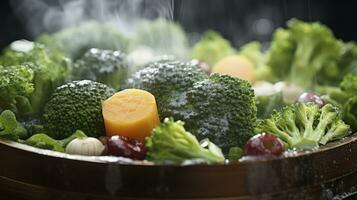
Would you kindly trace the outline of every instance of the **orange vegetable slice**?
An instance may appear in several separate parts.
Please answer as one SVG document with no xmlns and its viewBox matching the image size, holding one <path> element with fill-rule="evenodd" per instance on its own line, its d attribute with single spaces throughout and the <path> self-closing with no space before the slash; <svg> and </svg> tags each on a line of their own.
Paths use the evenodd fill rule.
<svg viewBox="0 0 357 200">
<path fill-rule="evenodd" d="M 155 97 L 150 93 L 146 91 L 138 89 L 126 89 L 115 94 L 103 102 L 102 103 L 102 110 L 106 132 L 106 135 L 109 136 L 117 135 L 126 136 L 144 142 L 146 137 L 150 136 L 152 129 L 160 123 L 158 113 Z"/>
</svg>

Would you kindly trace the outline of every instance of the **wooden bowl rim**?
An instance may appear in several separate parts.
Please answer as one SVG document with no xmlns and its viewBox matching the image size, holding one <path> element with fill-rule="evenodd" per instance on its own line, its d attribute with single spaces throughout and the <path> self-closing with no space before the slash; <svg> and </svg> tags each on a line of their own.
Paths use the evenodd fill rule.
<svg viewBox="0 0 357 200">
<path fill-rule="evenodd" d="M 151 166 L 166 167 L 164 166 L 179 167 L 201 166 L 204 165 L 210 166 L 239 165 L 246 164 L 254 162 L 262 163 L 263 162 L 269 162 L 281 160 L 286 159 L 293 159 L 311 155 L 316 155 L 322 152 L 330 151 L 345 145 L 351 144 L 357 142 L 357 132 L 348 136 L 337 141 L 331 142 L 327 144 L 316 149 L 303 151 L 288 151 L 284 156 L 278 157 L 265 157 L 261 159 L 242 159 L 244 160 L 226 162 L 222 164 L 213 164 L 189 162 L 185 164 L 160 163 L 156 163 L 149 161 L 141 161 L 133 160 L 129 158 L 113 156 L 93 156 L 73 155 L 65 153 L 50 150 L 42 149 L 24 144 L 5 139 L 0 139 L 0 145 L 4 145 L 8 146 L 12 148 L 18 149 L 40 155 L 45 156 L 62 159 L 66 159 L 73 160 L 80 162 L 102 163 L 105 164 L 132 165 Z"/>
</svg>

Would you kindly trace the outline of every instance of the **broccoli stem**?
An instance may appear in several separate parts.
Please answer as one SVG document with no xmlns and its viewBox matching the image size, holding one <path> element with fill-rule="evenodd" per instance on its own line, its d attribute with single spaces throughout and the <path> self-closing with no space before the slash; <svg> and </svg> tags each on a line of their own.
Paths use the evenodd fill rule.
<svg viewBox="0 0 357 200">
<path fill-rule="evenodd" d="M 289 81 L 292 83 L 296 84 L 305 88 L 309 88 L 311 86 L 312 80 L 315 74 L 318 69 L 315 69 L 309 64 L 312 58 L 314 50 L 315 50 L 314 41 L 310 41 L 309 39 L 305 39 L 301 41 L 300 41 L 296 49 L 294 58 L 291 65 L 291 69 L 289 77 Z"/>
</svg>

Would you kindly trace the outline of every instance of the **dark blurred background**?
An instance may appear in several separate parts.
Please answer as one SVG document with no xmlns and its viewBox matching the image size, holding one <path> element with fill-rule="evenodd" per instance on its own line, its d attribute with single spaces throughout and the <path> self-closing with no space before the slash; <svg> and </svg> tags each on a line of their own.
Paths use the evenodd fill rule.
<svg viewBox="0 0 357 200">
<path fill-rule="evenodd" d="M 235 46 L 239 46 L 244 43 L 251 40 L 258 40 L 264 42 L 269 42 L 272 33 L 276 27 L 283 26 L 287 20 L 293 17 L 308 21 L 319 21 L 329 26 L 333 31 L 337 37 L 343 39 L 344 41 L 357 40 L 357 0 L 290 0 L 173 0 L 173 16 L 174 20 L 180 22 L 187 32 L 201 33 L 208 29 L 216 30 L 232 41 Z M 13 11 L 17 8 L 16 1 L 10 0 L 2 0 L 0 3 L 0 49 L 17 39 L 31 39 L 36 36 L 28 30 L 27 18 Z M 65 1 L 66 0 L 47 0 L 52 4 Z M 153 0 L 144 0 L 146 5 L 150 4 Z M 26 17 L 31 20 L 31 15 Z"/>
</svg>

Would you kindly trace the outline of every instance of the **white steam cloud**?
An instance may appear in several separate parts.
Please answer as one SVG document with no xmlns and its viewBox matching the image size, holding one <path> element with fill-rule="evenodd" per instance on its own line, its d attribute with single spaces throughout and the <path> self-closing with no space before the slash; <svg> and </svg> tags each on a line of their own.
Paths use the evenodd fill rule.
<svg viewBox="0 0 357 200">
<path fill-rule="evenodd" d="M 164 18 L 168 20 L 173 20 L 173 0 L 13 0 L 11 2 L 16 14 L 18 15 L 25 25 L 29 33 L 34 37 L 35 37 L 44 32 L 54 32 L 69 26 L 73 26 L 77 25 L 81 22 L 89 20 L 96 20 L 102 22 L 109 22 L 116 23 L 121 30 L 127 30 L 129 31 L 138 19 L 146 18 L 150 19 L 157 18 Z"/>
</svg>

